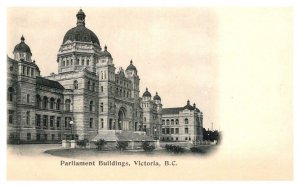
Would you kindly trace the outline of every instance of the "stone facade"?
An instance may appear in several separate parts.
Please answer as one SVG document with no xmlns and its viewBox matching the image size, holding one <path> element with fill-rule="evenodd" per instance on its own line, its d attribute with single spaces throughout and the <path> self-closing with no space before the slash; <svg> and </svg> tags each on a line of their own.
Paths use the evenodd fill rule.
<svg viewBox="0 0 300 187">
<path fill-rule="evenodd" d="M 52 73 L 48 76 L 41 78 L 39 68 L 35 62 L 31 60 L 32 53 L 23 36 L 20 43 L 16 46 L 13 53 L 14 58 L 8 57 L 7 75 L 8 123 L 8 141 L 37 142 L 59 142 L 63 139 L 92 139 L 98 135 L 100 131 L 120 131 L 144 131 L 147 135 L 158 139 L 165 140 L 166 134 L 161 134 L 167 130 L 161 126 L 167 118 L 174 118 L 179 119 L 181 124 L 187 116 L 190 120 L 188 125 L 179 126 L 181 135 L 178 141 L 184 141 L 184 128 L 188 126 L 190 136 L 194 141 L 202 137 L 199 129 L 202 124 L 202 113 L 198 110 L 184 110 L 177 114 L 164 114 L 160 97 L 156 94 L 153 98 L 147 88 L 142 97 L 140 97 L 140 80 L 137 69 L 131 60 L 125 71 L 121 68 L 116 71 L 112 56 L 108 51 L 107 45 L 103 50 L 96 35 L 85 27 L 85 14 L 81 9 L 77 14 L 77 26 L 69 30 L 65 35 L 57 56 L 58 74 Z"/>
</svg>

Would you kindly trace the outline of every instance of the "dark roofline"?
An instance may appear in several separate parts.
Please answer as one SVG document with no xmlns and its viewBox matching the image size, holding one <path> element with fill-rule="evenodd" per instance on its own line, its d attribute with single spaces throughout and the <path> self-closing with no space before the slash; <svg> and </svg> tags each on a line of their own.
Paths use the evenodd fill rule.
<svg viewBox="0 0 300 187">
<path fill-rule="evenodd" d="M 36 81 L 37 85 L 41 85 L 46 86 L 51 88 L 55 88 L 59 89 L 64 90 L 64 88 L 59 82 L 51 80 L 41 77 L 37 76 L 36 79 Z"/>
</svg>

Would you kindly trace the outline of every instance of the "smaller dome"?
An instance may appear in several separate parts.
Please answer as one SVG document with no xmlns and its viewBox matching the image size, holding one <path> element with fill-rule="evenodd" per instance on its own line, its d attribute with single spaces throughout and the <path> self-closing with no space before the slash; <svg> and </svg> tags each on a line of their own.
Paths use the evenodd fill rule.
<svg viewBox="0 0 300 187">
<path fill-rule="evenodd" d="M 101 54 L 100 56 L 103 57 L 107 57 L 112 58 L 111 54 L 107 51 L 107 47 L 105 44 L 104 50 Z"/>
<path fill-rule="evenodd" d="M 21 41 L 21 42 L 15 46 L 13 53 L 19 52 L 28 53 L 31 55 L 32 55 L 30 48 L 24 41 L 25 41 L 25 39 L 22 34 Z"/>
<path fill-rule="evenodd" d="M 160 100 L 161 102 L 161 99 L 157 92 L 156 91 L 156 95 L 152 98 L 155 100 Z"/>
<path fill-rule="evenodd" d="M 185 105 L 183 109 L 185 110 L 186 109 L 190 110 L 194 110 L 194 107 L 190 105 L 190 101 L 188 99 L 187 103 L 186 107 Z"/>
<path fill-rule="evenodd" d="M 147 87 L 146 90 L 143 94 L 143 97 L 151 97 L 151 93 L 147 90 L 149 89 Z"/>
<path fill-rule="evenodd" d="M 126 70 L 133 70 L 137 72 L 137 70 L 135 66 L 134 67 L 133 63 L 131 59 L 130 64 L 127 68 Z"/>
</svg>

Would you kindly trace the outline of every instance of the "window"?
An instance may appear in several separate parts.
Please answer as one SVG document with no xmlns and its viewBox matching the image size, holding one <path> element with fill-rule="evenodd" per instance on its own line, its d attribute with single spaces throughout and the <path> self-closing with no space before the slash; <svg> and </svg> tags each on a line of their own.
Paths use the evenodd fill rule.
<svg viewBox="0 0 300 187">
<path fill-rule="evenodd" d="M 66 111 L 70 111 L 70 107 L 71 101 L 68 99 L 66 99 L 65 102 L 65 109 Z"/>
<path fill-rule="evenodd" d="M 34 77 L 34 69 L 32 67 L 31 72 L 31 76 Z"/>
<path fill-rule="evenodd" d="M 52 141 L 55 140 L 55 134 L 53 134 L 52 133 L 51 138 Z"/>
<path fill-rule="evenodd" d="M 188 128 L 185 128 L 185 134 L 188 134 Z"/>
<path fill-rule="evenodd" d="M 168 118 L 166 121 L 166 125 L 169 125 L 170 123 Z"/>
<path fill-rule="evenodd" d="M 39 128 L 40 128 L 41 124 L 41 115 L 37 114 L 36 115 L 36 127 Z"/>
<path fill-rule="evenodd" d="M 91 87 L 90 89 L 91 85 L 89 80 L 88 83 L 88 90 L 91 90 Z"/>
<path fill-rule="evenodd" d="M 104 128 L 104 121 L 101 117 L 101 128 Z"/>
<path fill-rule="evenodd" d="M 95 83 L 92 83 L 92 91 L 93 91 L 97 90 L 95 88 Z"/>
<path fill-rule="evenodd" d="M 81 65 L 84 65 L 84 59 L 81 60 Z"/>
<path fill-rule="evenodd" d="M 166 128 L 166 134 L 169 134 L 170 132 L 169 128 Z"/>
<path fill-rule="evenodd" d="M 66 66 L 69 66 L 69 60 L 66 61 Z"/>
<path fill-rule="evenodd" d="M 50 109 L 54 109 L 54 102 L 55 102 L 54 98 L 51 98 L 50 101 Z"/>
<path fill-rule="evenodd" d="M 54 128 L 54 116 L 50 116 L 50 128 Z"/>
<path fill-rule="evenodd" d="M 14 116 L 13 117 L 14 111 L 13 110 L 9 110 L 8 113 L 8 118 L 9 124 L 13 124 L 13 120 Z"/>
<path fill-rule="evenodd" d="M 179 134 L 179 128 L 176 128 L 175 131 L 176 134 Z"/>
<path fill-rule="evenodd" d="M 188 140 L 187 136 L 186 138 L 185 136 L 185 140 Z"/>
<path fill-rule="evenodd" d="M 146 122 L 146 117 L 144 117 L 144 122 Z"/>
<path fill-rule="evenodd" d="M 9 69 L 11 70 L 9 71 L 11 71 L 15 70 L 14 69 L 13 65 L 12 67 L 11 65 Z"/>
<path fill-rule="evenodd" d="M 66 129 L 71 127 L 71 123 L 70 125 L 71 118 L 69 117 L 65 117 L 65 127 Z"/>
<path fill-rule="evenodd" d="M 76 65 L 79 65 L 79 59 L 76 60 Z"/>
<path fill-rule="evenodd" d="M 48 138 L 47 134 L 44 134 L 44 140 L 47 140 L 48 139 L 47 136 Z"/>
<path fill-rule="evenodd" d="M 73 84 L 74 88 L 74 89 L 78 89 L 78 81 L 76 79 Z"/>
<path fill-rule="evenodd" d="M 100 112 L 103 112 L 104 111 L 103 107 L 103 103 L 101 103 L 100 106 Z"/>
<path fill-rule="evenodd" d="M 62 64 L 62 66 L 65 66 L 65 61 L 63 61 Z"/>
<path fill-rule="evenodd" d="M 174 120 L 172 119 L 171 121 L 171 125 L 174 125 Z"/>
<path fill-rule="evenodd" d="M 61 140 L 62 138 L 61 134 L 58 134 L 58 140 Z"/>
<path fill-rule="evenodd" d="M 27 94 L 27 103 L 31 102 L 30 101 L 30 96 L 31 95 Z"/>
<path fill-rule="evenodd" d="M 165 128 L 162 128 L 162 134 L 165 134 Z"/>
<path fill-rule="evenodd" d="M 92 112 L 94 111 L 93 108 L 94 106 L 93 101 L 90 101 L 89 109 L 91 113 Z"/>
<path fill-rule="evenodd" d="M 43 108 L 46 109 L 47 109 L 48 101 L 48 99 L 45 95 L 43 98 Z"/>
<path fill-rule="evenodd" d="M 38 94 L 36 97 L 36 107 L 40 108 L 41 106 L 41 98 Z"/>
<path fill-rule="evenodd" d="M 171 128 L 171 134 L 174 134 L 174 128 Z"/>
<path fill-rule="evenodd" d="M 41 138 L 40 139 L 40 134 L 38 132 L 36 135 L 36 140 L 40 140 Z"/>
<path fill-rule="evenodd" d="M 89 60 L 87 60 L 87 65 L 89 65 Z"/>
<path fill-rule="evenodd" d="M 177 125 L 179 124 L 179 120 L 177 118 L 175 121 L 176 126 Z"/>
<path fill-rule="evenodd" d="M 176 137 L 176 141 L 178 141 L 178 137 Z"/>
<path fill-rule="evenodd" d="M 43 115 L 43 128 L 47 129 L 48 127 L 48 116 L 47 115 Z"/>
<path fill-rule="evenodd" d="M 57 117 L 56 125 L 59 130 L 61 122 L 61 117 Z"/>
<path fill-rule="evenodd" d="M 165 125 L 165 120 L 162 120 L 162 125 Z"/>
<path fill-rule="evenodd" d="M 12 102 L 14 100 L 14 96 L 13 98 L 14 94 L 14 88 L 10 87 L 8 89 L 8 100 Z"/>
<path fill-rule="evenodd" d="M 101 92 L 103 92 L 103 86 L 99 87 L 101 88 Z"/>
<path fill-rule="evenodd" d="M 93 128 L 93 118 L 90 118 L 90 125 L 89 123 L 90 128 Z"/>
<path fill-rule="evenodd" d="M 185 124 L 188 124 L 188 119 L 186 118 L 185 120 Z"/>
<path fill-rule="evenodd" d="M 60 110 L 61 102 L 61 100 L 59 99 L 57 100 L 56 109 L 59 110 Z"/>
<path fill-rule="evenodd" d="M 25 75 L 26 71 L 26 67 L 24 66 L 21 67 L 23 68 L 22 71 L 23 69 L 22 74 Z"/>
<path fill-rule="evenodd" d="M 27 74 L 25 75 L 29 76 L 30 74 L 30 69 L 31 68 L 27 67 Z"/>
<path fill-rule="evenodd" d="M 31 133 L 27 133 L 27 141 L 30 141 L 31 139 Z"/>
<path fill-rule="evenodd" d="M 27 111 L 26 114 L 26 125 L 30 125 L 30 111 Z"/>
</svg>

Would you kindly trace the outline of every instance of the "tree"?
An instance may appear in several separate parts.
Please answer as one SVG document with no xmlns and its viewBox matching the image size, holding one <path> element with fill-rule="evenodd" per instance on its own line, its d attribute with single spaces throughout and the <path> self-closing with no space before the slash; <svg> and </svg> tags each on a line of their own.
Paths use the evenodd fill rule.
<svg viewBox="0 0 300 187">
<path fill-rule="evenodd" d="M 95 145 L 97 146 L 97 150 L 102 150 L 102 148 L 108 143 L 103 139 L 99 139 L 99 141 L 98 139 L 96 143 L 95 141 Z"/>
<path fill-rule="evenodd" d="M 87 144 L 88 140 L 86 139 L 82 140 L 78 140 L 77 142 L 77 145 L 80 147 L 84 147 L 85 148 Z"/>
<path fill-rule="evenodd" d="M 149 141 L 144 141 L 142 144 L 142 148 L 145 150 L 143 151 L 150 152 L 152 151 L 156 148 L 152 145 L 151 145 Z"/>
<path fill-rule="evenodd" d="M 117 141 L 117 145 L 116 148 L 121 151 L 125 150 L 128 146 L 128 142 L 126 141 Z"/>
</svg>

